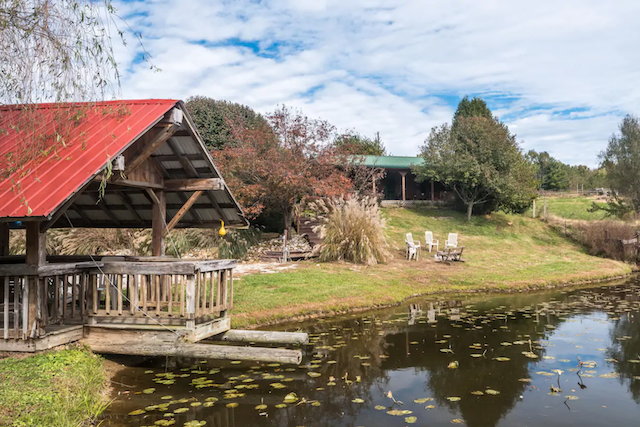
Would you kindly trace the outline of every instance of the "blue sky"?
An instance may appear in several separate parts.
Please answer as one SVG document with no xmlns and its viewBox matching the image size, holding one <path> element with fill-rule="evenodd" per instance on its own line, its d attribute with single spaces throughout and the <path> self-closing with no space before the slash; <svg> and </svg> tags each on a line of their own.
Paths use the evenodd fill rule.
<svg viewBox="0 0 640 427">
<path fill-rule="evenodd" d="M 139 46 L 134 42 L 113 48 L 123 71 L 122 95 L 127 98 L 181 98 L 202 95 L 246 104 L 263 113 L 273 110 L 279 103 L 299 108 L 310 117 L 327 119 L 340 130 L 350 129 L 371 137 L 378 131 L 390 152 L 396 155 L 416 155 L 432 127 L 450 120 L 459 99 L 465 95 L 484 97 L 493 111 L 517 134 L 524 150 L 547 151 L 560 160 L 572 164 L 597 165 L 597 156 L 626 113 L 640 114 L 640 49 L 640 33 L 635 22 L 640 10 L 640 2 L 621 0 L 610 2 L 583 0 L 539 1 L 436 1 L 284 0 L 258 1 L 154 0 L 115 3 L 132 28 L 142 33 L 145 47 L 161 72 L 155 72 L 139 60 Z"/>
</svg>

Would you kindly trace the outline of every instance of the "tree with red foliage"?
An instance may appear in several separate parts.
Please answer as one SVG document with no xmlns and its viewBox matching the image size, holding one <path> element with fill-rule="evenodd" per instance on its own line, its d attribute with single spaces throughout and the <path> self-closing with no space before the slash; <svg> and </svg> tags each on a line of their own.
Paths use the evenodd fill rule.
<svg viewBox="0 0 640 427">
<path fill-rule="evenodd" d="M 284 228 L 289 229 L 292 223 L 294 205 L 307 196 L 330 197 L 343 195 L 352 189 L 352 183 L 343 170 L 338 167 L 342 162 L 332 143 L 336 129 L 324 120 L 310 119 L 301 113 L 283 106 L 266 116 L 270 125 L 256 128 L 249 128 L 236 121 L 230 121 L 229 125 L 235 139 L 241 143 L 212 153 L 216 162 L 220 167 L 228 185 L 239 201 L 248 217 L 255 218 L 267 207 L 282 212 L 284 219 Z"/>
</svg>

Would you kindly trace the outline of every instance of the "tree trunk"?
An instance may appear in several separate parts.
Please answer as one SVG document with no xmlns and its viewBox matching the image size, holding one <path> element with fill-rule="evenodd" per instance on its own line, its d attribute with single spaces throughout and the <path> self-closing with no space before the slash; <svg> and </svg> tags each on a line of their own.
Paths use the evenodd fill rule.
<svg viewBox="0 0 640 427">
<path fill-rule="evenodd" d="M 473 202 L 469 202 L 467 205 L 467 220 L 469 221 L 471 220 L 472 212 L 474 204 Z"/>
<path fill-rule="evenodd" d="M 286 208 L 285 212 L 284 213 L 284 230 L 288 230 L 290 233 L 293 219 L 293 209 L 291 208 Z"/>
</svg>

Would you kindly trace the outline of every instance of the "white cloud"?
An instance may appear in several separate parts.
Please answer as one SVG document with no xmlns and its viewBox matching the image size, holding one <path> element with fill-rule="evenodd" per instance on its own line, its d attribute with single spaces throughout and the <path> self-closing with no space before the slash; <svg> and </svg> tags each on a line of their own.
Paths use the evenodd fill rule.
<svg viewBox="0 0 640 427">
<path fill-rule="evenodd" d="M 623 114 L 639 111 L 640 85 L 635 84 L 640 73 L 640 55 L 635 19 L 640 11 L 640 3 L 629 0 L 612 3 L 590 0 L 519 2 L 485 1 L 435 2 L 399 1 L 395 2 L 327 0 L 303 1 L 292 0 L 213 2 L 202 0 L 162 0 L 120 4 L 121 12 L 135 29 L 143 32 L 145 44 L 162 73 L 151 73 L 146 64 L 134 64 L 122 83 L 124 97 L 187 97 L 196 94 L 242 102 L 264 112 L 281 103 L 302 107 L 309 116 L 319 115 L 342 129 L 353 128 L 369 136 L 379 130 L 394 154 L 415 154 L 432 126 L 451 119 L 452 107 L 444 100 L 469 93 L 484 96 L 497 106 L 495 110 L 525 142 L 523 147 L 549 151 L 564 162 L 593 164 Z M 116 51 L 126 70 L 130 66 L 133 54 Z M 580 110 L 569 115 L 557 113 L 575 109 Z M 506 100 L 494 99 L 497 95 L 510 97 Z"/>
</svg>

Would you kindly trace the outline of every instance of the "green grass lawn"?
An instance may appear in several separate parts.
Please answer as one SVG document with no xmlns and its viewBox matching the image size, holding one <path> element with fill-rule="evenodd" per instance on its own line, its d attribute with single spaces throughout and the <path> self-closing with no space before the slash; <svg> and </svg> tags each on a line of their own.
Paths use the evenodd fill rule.
<svg viewBox="0 0 640 427">
<path fill-rule="evenodd" d="M 589 220 L 598 220 L 603 219 L 604 215 L 602 211 L 592 213 L 588 211 L 593 202 L 604 203 L 602 200 L 598 200 L 594 197 L 578 196 L 572 197 L 546 197 L 547 207 L 547 213 L 553 215 L 568 219 Z M 544 198 L 541 197 L 536 200 L 538 215 L 542 215 L 543 203 Z M 528 214 L 531 215 L 531 210 Z"/>
<path fill-rule="evenodd" d="M 580 247 L 561 236 L 542 221 L 521 216 L 497 213 L 490 216 L 475 217 L 468 223 L 462 213 L 446 210 L 388 208 L 383 211 L 387 220 L 388 238 L 394 258 L 386 264 L 368 267 L 345 263 L 321 263 L 310 261 L 300 263 L 296 269 L 270 274 L 255 274 L 242 276 L 235 284 L 233 319 L 234 327 L 275 321 L 301 315 L 325 313 L 397 303 L 411 296 L 450 292 L 498 291 L 514 289 L 531 289 L 554 285 L 602 279 L 630 273 L 630 266 L 621 262 L 589 256 Z M 416 262 L 404 260 L 404 234 L 411 231 L 415 239 L 424 243 L 424 230 L 431 230 L 442 246 L 449 232 L 458 232 L 460 245 L 464 247 L 464 263 L 443 264 L 434 261 L 433 256 L 423 249 L 420 260 Z"/>
<path fill-rule="evenodd" d="M 104 386 L 106 379 L 101 359 L 86 350 L 76 349 L 69 349 L 30 356 L 21 359 L 11 357 L 0 360 L 0 425 L 25 427 L 29 426 L 48 427 L 61 427 L 88 426 L 105 408 Z"/>
</svg>

